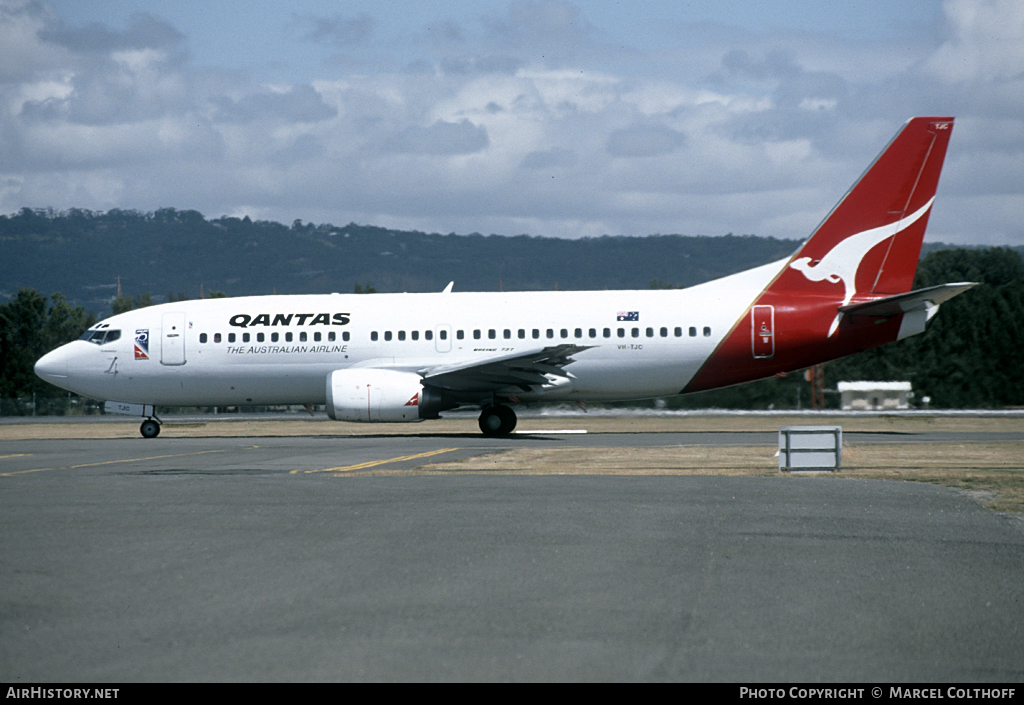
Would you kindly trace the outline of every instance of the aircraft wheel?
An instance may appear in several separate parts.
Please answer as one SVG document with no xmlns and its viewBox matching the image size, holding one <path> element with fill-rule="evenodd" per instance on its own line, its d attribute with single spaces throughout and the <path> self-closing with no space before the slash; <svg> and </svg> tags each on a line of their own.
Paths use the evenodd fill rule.
<svg viewBox="0 0 1024 705">
<path fill-rule="evenodd" d="M 148 419 L 143 421 L 140 427 L 140 433 L 145 438 L 154 438 L 158 436 L 160 432 L 160 424 L 152 419 Z"/>
<path fill-rule="evenodd" d="M 479 426 L 484 436 L 495 437 L 508 435 L 515 429 L 517 422 L 516 414 L 510 407 L 500 405 L 484 408 L 479 418 Z"/>
</svg>

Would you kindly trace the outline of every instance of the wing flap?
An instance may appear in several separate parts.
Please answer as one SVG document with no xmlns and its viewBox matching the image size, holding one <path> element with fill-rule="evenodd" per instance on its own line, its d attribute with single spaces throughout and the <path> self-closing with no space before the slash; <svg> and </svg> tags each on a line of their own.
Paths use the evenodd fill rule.
<svg viewBox="0 0 1024 705">
<path fill-rule="evenodd" d="M 524 389 L 549 383 L 547 375 L 568 378 L 570 374 L 563 368 L 574 361 L 572 356 L 593 346 L 563 344 L 500 356 L 421 370 L 424 385 L 455 391 L 493 391 L 512 386 Z"/>
</svg>

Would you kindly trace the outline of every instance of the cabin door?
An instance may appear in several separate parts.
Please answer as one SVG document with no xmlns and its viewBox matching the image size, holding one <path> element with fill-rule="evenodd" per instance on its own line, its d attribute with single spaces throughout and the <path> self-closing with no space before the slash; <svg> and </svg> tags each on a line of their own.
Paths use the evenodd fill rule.
<svg viewBox="0 0 1024 705">
<path fill-rule="evenodd" d="M 161 341 L 161 363 L 165 365 L 184 365 L 186 361 L 185 354 L 185 312 L 180 312 L 164 313 L 162 318 Z"/>
<path fill-rule="evenodd" d="M 775 352 L 774 319 L 774 307 L 770 305 L 757 305 L 752 308 L 752 352 L 755 359 L 773 358 Z"/>
</svg>

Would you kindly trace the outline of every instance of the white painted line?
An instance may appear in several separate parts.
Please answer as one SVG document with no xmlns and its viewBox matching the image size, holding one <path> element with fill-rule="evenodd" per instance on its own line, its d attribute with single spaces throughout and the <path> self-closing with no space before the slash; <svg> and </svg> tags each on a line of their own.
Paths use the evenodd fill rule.
<svg viewBox="0 0 1024 705">
<path fill-rule="evenodd" d="M 539 434 L 543 435 L 564 434 L 586 434 L 588 430 L 516 430 L 514 434 L 531 434 L 535 435 Z"/>
</svg>

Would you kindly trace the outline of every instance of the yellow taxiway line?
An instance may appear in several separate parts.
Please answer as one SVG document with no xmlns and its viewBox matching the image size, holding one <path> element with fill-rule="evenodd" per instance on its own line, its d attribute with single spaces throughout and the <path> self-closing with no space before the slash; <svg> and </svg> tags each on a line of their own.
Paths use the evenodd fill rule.
<svg viewBox="0 0 1024 705">
<path fill-rule="evenodd" d="M 314 470 L 292 470 L 289 474 L 306 474 L 328 472 L 347 472 L 364 469 L 381 465 L 423 458 L 450 452 L 457 450 L 459 448 L 444 448 L 427 452 L 411 455 L 365 462 L 347 466 L 343 466 Z"/>
</svg>

